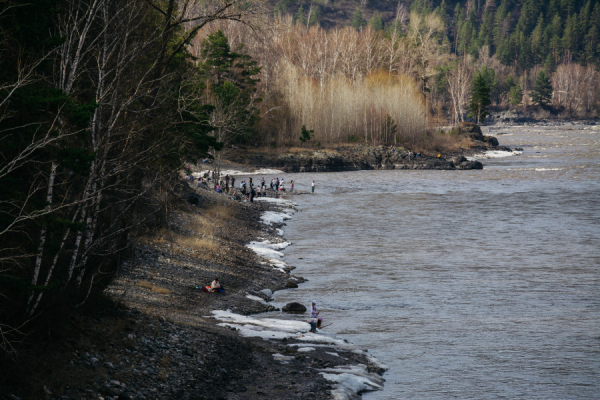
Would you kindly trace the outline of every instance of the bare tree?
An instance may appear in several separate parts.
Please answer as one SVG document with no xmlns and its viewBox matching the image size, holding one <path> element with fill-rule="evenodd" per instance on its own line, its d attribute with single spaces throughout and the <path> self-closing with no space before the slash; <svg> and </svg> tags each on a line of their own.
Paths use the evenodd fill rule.
<svg viewBox="0 0 600 400">
<path fill-rule="evenodd" d="M 456 124 L 463 121 L 470 94 L 472 71 L 466 60 L 462 59 L 452 68 L 446 72 L 446 79 L 448 83 L 448 91 L 450 95 L 453 113 L 453 118 L 454 124 Z"/>
</svg>

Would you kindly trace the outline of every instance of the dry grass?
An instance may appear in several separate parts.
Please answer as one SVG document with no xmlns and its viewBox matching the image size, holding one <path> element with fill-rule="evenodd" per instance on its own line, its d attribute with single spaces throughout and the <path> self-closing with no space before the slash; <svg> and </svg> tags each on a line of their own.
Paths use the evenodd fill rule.
<svg viewBox="0 0 600 400">
<path fill-rule="evenodd" d="M 206 253 L 207 252 L 212 252 L 217 250 L 219 246 L 217 241 L 212 238 L 185 237 L 183 237 L 178 240 L 177 244 L 183 247 L 188 248 L 197 251 Z"/>
<path fill-rule="evenodd" d="M 430 131 L 420 140 L 416 142 L 412 150 L 415 151 L 420 151 L 424 154 L 432 155 L 436 153 L 450 153 L 459 152 L 462 150 L 470 148 L 473 144 L 471 140 L 462 136 L 456 135 L 450 135 L 450 134 L 438 131 Z"/>
<path fill-rule="evenodd" d="M 145 281 L 140 281 L 137 285 L 141 287 L 146 288 L 154 292 L 161 294 L 170 294 L 171 292 L 169 289 L 158 286 L 144 280 Z"/>
<path fill-rule="evenodd" d="M 207 209 L 205 213 L 206 216 L 223 221 L 228 221 L 234 219 L 236 216 L 236 211 L 225 205 L 219 204 L 221 205 L 214 205 Z"/>
</svg>

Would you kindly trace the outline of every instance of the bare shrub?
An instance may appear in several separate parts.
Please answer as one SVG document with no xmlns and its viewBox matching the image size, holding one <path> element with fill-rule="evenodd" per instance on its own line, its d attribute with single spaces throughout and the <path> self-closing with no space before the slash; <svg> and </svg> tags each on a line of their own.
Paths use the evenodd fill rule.
<svg viewBox="0 0 600 400">
<path fill-rule="evenodd" d="M 283 125 L 288 131 L 286 136 L 299 132 L 301 126 L 305 125 L 315 130 L 316 140 L 327 143 L 345 141 L 349 135 L 356 135 L 362 138 L 362 142 L 377 143 L 395 143 L 398 138 L 413 143 L 418 136 L 424 134 L 427 119 L 424 101 L 413 79 L 403 75 L 391 74 L 385 71 L 379 71 L 366 76 L 352 79 L 340 74 L 333 77 L 322 84 L 316 79 L 302 75 L 298 68 L 290 63 L 285 63 L 279 76 L 280 89 L 290 110 Z"/>
<path fill-rule="evenodd" d="M 600 89 L 599 82 L 598 73 L 591 64 L 586 67 L 573 63 L 563 64 L 558 66 L 556 72 L 552 75 L 553 95 L 552 101 L 554 106 L 563 107 L 569 115 L 575 114 L 582 115 L 591 111 L 596 108 L 598 102 Z"/>
</svg>

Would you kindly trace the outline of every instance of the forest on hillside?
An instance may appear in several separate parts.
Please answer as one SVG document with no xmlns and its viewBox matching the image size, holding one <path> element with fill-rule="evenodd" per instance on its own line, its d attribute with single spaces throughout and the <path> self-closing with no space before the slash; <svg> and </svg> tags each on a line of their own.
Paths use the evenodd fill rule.
<svg viewBox="0 0 600 400">
<path fill-rule="evenodd" d="M 302 126 L 313 129 L 318 143 L 363 141 L 372 143 L 392 142 L 432 149 L 447 142 L 444 137 L 430 133 L 438 127 L 459 123 L 467 119 L 480 122 L 490 110 L 517 109 L 537 118 L 587 118 L 597 116 L 599 107 L 599 37 L 600 0 L 522 0 L 454 1 L 450 0 L 378 1 L 312 1 L 279 0 L 271 4 L 273 11 L 269 28 L 257 36 L 243 26 L 214 23 L 204 33 L 219 29 L 225 32 L 232 47 L 243 46 L 261 68 L 256 90 L 265 101 L 260 105 L 262 118 L 258 126 L 258 143 L 293 145 Z M 387 93 L 384 89 L 395 85 L 403 89 Z"/>
<path fill-rule="evenodd" d="M 465 53 L 477 58 L 483 46 L 490 55 L 495 55 L 505 65 L 514 65 L 524 71 L 537 64 L 543 64 L 546 69 L 553 70 L 562 62 L 598 63 L 600 52 L 600 0 L 407 0 L 403 1 L 375 0 L 350 1 L 346 0 L 317 0 L 310 2 L 302 0 L 277 0 L 274 4 L 274 14 L 291 14 L 296 22 L 300 22 L 309 26 L 320 25 L 327 29 L 346 26 L 352 26 L 358 29 L 368 26 L 377 31 L 391 32 L 408 19 L 410 12 L 426 15 L 432 13 L 440 17 L 444 25 L 444 41 L 448 51 L 457 55 Z"/>
</svg>

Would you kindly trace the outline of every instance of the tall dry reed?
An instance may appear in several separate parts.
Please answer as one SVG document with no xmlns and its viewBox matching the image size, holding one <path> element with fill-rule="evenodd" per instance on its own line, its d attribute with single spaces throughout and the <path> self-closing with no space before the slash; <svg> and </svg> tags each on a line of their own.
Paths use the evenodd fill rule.
<svg viewBox="0 0 600 400">
<path fill-rule="evenodd" d="M 282 63 L 282 68 L 278 76 L 278 87 L 289 110 L 283 118 L 289 119 L 281 125 L 281 138 L 292 137 L 300 130 L 302 125 L 315 131 L 315 140 L 325 143 L 351 141 L 374 143 L 395 143 L 398 139 L 403 142 L 414 143 L 417 137 L 424 134 L 427 124 L 427 114 L 424 100 L 412 78 L 379 70 L 364 77 L 350 78 L 340 73 L 322 83 L 317 79 L 303 75 L 298 67 L 289 63 Z"/>
</svg>

